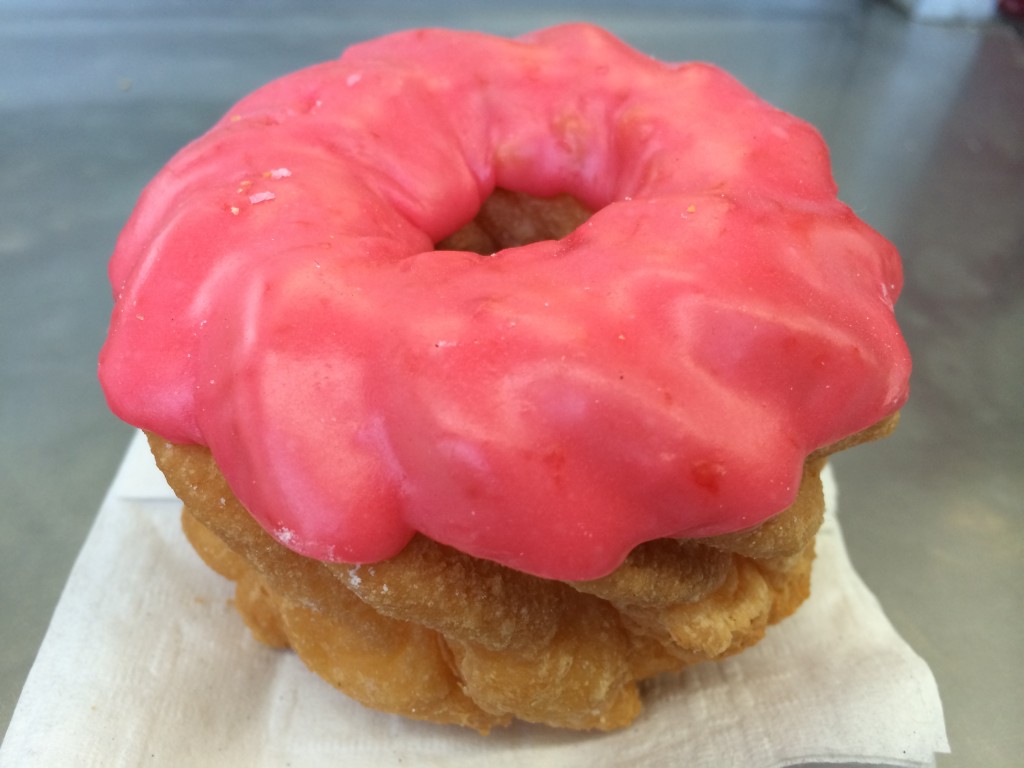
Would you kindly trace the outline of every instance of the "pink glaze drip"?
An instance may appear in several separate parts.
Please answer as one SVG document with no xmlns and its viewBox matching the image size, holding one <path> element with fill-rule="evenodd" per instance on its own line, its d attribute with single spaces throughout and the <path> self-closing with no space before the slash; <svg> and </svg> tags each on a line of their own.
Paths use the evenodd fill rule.
<svg viewBox="0 0 1024 768">
<path fill-rule="evenodd" d="M 895 249 L 837 200 L 826 148 L 813 128 L 759 100 L 721 70 L 702 64 L 666 65 L 648 59 L 595 27 L 572 24 L 511 41 L 473 33 L 414 30 L 353 47 L 342 58 L 276 80 L 243 100 L 205 135 L 180 152 L 145 190 L 109 264 L 117 301 L 99 371 L 110 405 L 124 420 L 178 442 L 208 445 L 237 496 L 269 532 L 298 552 L 323 560 L 370 562 L 396 555 L 416 531 L 473 555 L 546 577 L 581 580 L 606 574 L 638 543 L 656 538 L 704 536 L 748 528 L 789 506 L 807 453 L 869 426 L 902 406 L 911 364 L 891 311 L 903 278 Z M 540 195 L 569 192 L 599 212 L 571 236 L 485 256 L 432 250 L 432 244 L 468 222 L 495 186 Z"/>
</svg>

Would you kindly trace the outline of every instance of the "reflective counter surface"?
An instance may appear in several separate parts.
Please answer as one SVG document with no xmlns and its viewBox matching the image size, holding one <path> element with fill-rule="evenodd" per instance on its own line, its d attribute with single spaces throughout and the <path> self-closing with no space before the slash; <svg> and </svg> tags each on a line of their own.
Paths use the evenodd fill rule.
<svg viewBox="0 0 1024 768">
<path fill-rule="evenodd" d="M 438 25 L 514 34 L 561 21 L 585 19 L 605 26 L 642 50 L 669 60 L 702 59 L 723 65 L 769 101 L 816 124 L 830 144 L 842 198 L 901 249 L 907 284 L 897 310 L 916 361 L 911 399 L 893 438 L 836 457 L 843 523 L 853 561 L 903 636 L 932 667 L 943 699 L 952 751 L 939 766 L 1016 766 L 1024 753 L 1024 642 L 1024 436 L 1024 43 L 1008 25 L 928 25 L 909 21 L 886 3 L 795 0 L 763 5 L 743 2 L 436 3 L 390 0 L 374 4 L 260 2 L 245 12 L 227 0 L 205 3 L 105 0 L 79 5 L 66 0 L 0 1 L 0 627 L 0 720 L 6 726 L 66 577 L 132 432 L 107 412 L 95 378 L 95 361 L 111 308 L 104 263 L 140 189 L 177 148 L 204 130 L 242 94 L 280 74 L 333 56 L 350 43 L 399 28 Z"/>
</svg>

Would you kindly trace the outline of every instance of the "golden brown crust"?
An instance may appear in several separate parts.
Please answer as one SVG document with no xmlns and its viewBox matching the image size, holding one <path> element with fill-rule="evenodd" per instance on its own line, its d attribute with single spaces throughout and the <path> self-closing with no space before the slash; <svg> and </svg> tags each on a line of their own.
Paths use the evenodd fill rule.
<svg viewBox="0 0 1024 768">
<path fill-rule="evenodd" d="M 518 247 L 542 240 L 561 239 L 578 227 L 590 217 L 592 212 L 571 196 L 564 194 L 548 198 L 541 198 L 497 188 L 486 200 L 474 220 L 437 244 L 437 249 L 467 251 L 489 256 L 501 249 Z"/>
<path fill-rule="evenodd" d="M 256 638 L 273 646 L 290 645 L 311 669 L 353 698 L 375 708 L 421 719 L 464 725 L 484 732 L 516 718 L 576 729 L 614 729 L 630 723 L 641 710 L 636 681 L 700 661 L 724 657 L 759 641 L 768 625 L 791 613 L 808 594 L 814 535 L 821 518 L 820 458 L 809 462 L 797 501 L 769 535 L 649 543 L 636 549 L 617 572 L 592 582 L 564 583 L 540 579 L 462 554 L 418 535 L 396 558 L 371 565 L 317 562 L 291 552 L 268 535 L 236 500 L 205 447 L 173 445 L 152 434 L 149 440 L 158 464 L 185 505 L 183 524 L 192 545 L 213 569 L 237 583 L 235 604 Z M 757 558 L 734 552 L 738 541 L 766 556 Z"/>
</svg>

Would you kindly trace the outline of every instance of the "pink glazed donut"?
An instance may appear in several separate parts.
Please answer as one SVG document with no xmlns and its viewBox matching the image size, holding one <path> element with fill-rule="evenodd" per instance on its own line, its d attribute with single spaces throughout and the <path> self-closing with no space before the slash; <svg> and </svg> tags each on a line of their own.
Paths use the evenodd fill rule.
<svg viewBox="0 0 1024 768">
<path fill-rule="evenodd" d="M 368 564 L 397 555 L 417 532 L 474 557 L 554 580 L 596 579 L 614 570 L 636 545 L 657 539 L 707 537 L 748 529 L 776 515 L 794 500 L 806 457 L 894 414 L 907 398 L 910 360 L 891 311 L 903 278 L 895 249 L 837 199 L 825 145 L 813 127 L 766 104 L 713 65 L 659 63 L 592 26 L 571 24 L 508 40 L 471 32 L 407 31 L 353 47 L 340 58 L 287 76 L 244 98 L 206 134 L 175 156 L 145 190 L 109 264 L 116 303 L 99 367 L 110 406 L 124 420 L 175 443 L 207 445 L 233 492 L 266 531 L 293 551 L 318 560 Z M 568 193 L 595 213 L 569 236 L 482 255 L 434 248 L 435 244 L 467 223 L 496 188 L 542 197 Z"/>
</svg>

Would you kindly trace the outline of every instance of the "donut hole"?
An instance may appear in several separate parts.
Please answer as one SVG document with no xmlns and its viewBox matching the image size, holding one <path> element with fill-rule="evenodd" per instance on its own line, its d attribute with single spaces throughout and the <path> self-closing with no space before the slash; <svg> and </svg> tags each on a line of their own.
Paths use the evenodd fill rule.
<svg viewBox="0 0 1024 768">
<path fill-rule="evenodd" d="M 486 199 L 474 219 L 454 233 L 438 242 L 435 247 L 440 250 L 462 250 L 488 256 L 502 249 L 518 247 L 544 240 L 555 240 L 563 238 L 580 226 L 590 217 L 592 212 L 571 195 L 565 194 L 544 198 L 498 188 Z"/>
</svg>

